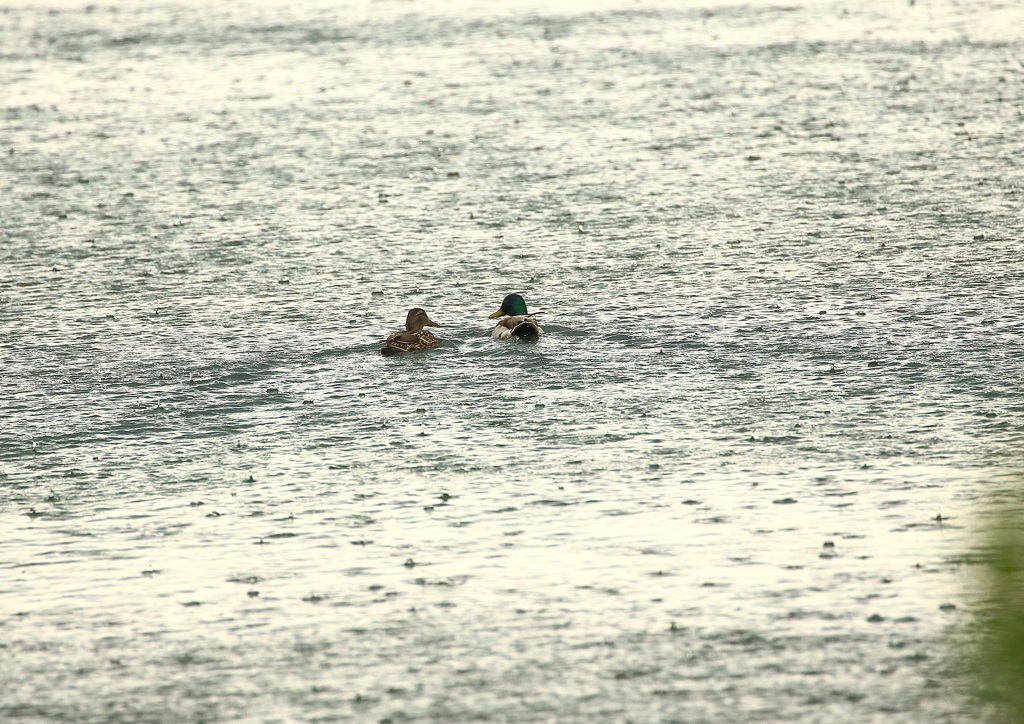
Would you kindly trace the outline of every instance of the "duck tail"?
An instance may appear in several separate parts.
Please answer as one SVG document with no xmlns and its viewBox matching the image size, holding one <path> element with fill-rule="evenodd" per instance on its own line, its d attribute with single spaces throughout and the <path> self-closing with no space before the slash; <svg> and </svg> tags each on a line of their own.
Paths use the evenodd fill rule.
<svg viewBox="0 0 1024 724">
<path fill-rule="evenodd" d="M 536 342 L 539 337 L 539 330 L 536 324 L 528 320 L 521 323 L 511 330 L 511 335 L 525 342 Z"/>
</svg>

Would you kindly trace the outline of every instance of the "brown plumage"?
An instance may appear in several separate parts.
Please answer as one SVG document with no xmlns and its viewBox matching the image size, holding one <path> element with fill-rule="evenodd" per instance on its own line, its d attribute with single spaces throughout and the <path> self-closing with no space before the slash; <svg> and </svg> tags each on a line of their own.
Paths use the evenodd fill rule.
<svg viewBox="0 0 1024 724">
<path fill-rule="evenodd" d="M 387 356 L 392 356 L 404 353 L 438 348 L 442 345 L 433 334 L 422 328 L 428 326 L 439 327 L 442 326 L 430 320 L 426 312 L 420 308 L 412 308 L 407 314 L 405 331 L 391 334 L 385 341 L 380 354 Z"/>
</svg>

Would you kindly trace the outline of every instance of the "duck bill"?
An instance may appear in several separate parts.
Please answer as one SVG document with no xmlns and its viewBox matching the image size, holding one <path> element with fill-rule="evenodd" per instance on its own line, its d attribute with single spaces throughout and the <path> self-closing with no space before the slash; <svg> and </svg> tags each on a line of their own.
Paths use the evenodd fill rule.
<svg viewBox="0 0 1024 724">
<path fill-rule="evenodd" d="M 443 326 L 439 324 L 434 322 L 428 318 L 423 322 L 423 326 L 439 327 Z"/>
<path fill-rule="evenodd" d="M 503 316 L 503 312 L 500 308 L 499 310 L 489 315 L 489 319 L 497 318 Z"/>
</svg>

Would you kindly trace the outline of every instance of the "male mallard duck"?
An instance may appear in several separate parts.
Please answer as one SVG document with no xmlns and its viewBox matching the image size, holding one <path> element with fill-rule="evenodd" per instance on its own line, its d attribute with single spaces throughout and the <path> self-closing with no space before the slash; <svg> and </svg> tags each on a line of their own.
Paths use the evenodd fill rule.
<svg viewBox="0 0 1024 724">
<path fill-rule="evenodd" d="M 406 320 L 406 331 L 393 333 L 385 341 L 381 354 L 385 356 L 392 356 L 404 353 L 438 348 L 442 345 L 433 334 L 422 328 L 426 326 L 440 327 L 440 325 L 430 320 L 426 312 L 420 308 L 409 309 Z"/>
<path fill-rule="evenodd" d="M 505 297 L 499 310 L 489 316 L 489 318 L 506 317 L 497 323 L 490 336 L 498 338 L 505 338 L 516 337 L 524 341 L 535 342 L 544 331 L 528 313 L 525 300 L 519 294 L 510 294 Z"/>
</svg>

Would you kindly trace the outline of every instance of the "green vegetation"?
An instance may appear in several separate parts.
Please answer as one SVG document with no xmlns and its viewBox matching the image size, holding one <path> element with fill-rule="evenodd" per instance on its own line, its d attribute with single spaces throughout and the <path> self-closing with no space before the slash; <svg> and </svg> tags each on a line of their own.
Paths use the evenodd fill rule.
<svg viewBox="0 0 1024 724">
<path fill-rule="evenodd" d="M 975 651 L 974 663 L 979 679 L 979 693 L 993 704 L 997 722 L 1024 723 L 1024 509 L 1014 506 L 996 518 L 988 533 L 989 556 L 984 571 L 984 598 L 980 612 L 978 645 Z"/>
</svg>

